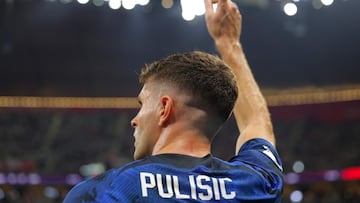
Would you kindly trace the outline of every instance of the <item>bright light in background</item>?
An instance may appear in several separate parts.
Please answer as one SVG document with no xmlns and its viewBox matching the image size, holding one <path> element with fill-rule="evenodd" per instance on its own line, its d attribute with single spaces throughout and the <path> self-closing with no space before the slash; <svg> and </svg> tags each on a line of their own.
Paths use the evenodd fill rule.
<svg viewBox="0 0 360 203">
<path fill-rule="evenodd" d="M 96 174 L 100 174 L 106 171 L 105 166 L 101 163 L 90 163 L 92 164 L 82 165 L 79 170 L 81 175 L 86 177 L 87 176 L 91 176 Z"/>
<path fill-rule="evenodd" d="M 137 4 L 142 5 L 140 6 L 144 6 L 148 4 L 150 0 L 137 0 Z"/>
<path fill-rule="evenodd" d="M 132 0 L 122 0 L 122 4 L 125 9 L 129 10 L 133 9 L 136 5 L 136 1 Z"/>
<path fill-rule="evenodd" d="M 294 16 L 297 12 L 297 8 L 296 4 L 292 3 L 286 3 L 283 8 L 284 11 L 286 15 L 290 16 Z"/>
<path fill-rule="evenodd" d="M 15 173 L 9 173 L 7 177 L 7 182 L 10 184 L 17 184 L 17 178 Z"/>
<path fill-rule="evenodd" d="M 86 4 L 90 1 L 96 6 L 101 6 L 108 2 L 110 8 L 115 10 L 121 8 L 121 6 L 128 10 L 133 9 L 136 5 L 145 6 L 149 4 L 150 0 L 45 0 L 52 2 L 59 1 L 65 4 L 69 3 L 73 1 L 76 1 L 81 4 Z M 203 0 L 180 0 L 182 12 L 182 16 L 184 20 L 191 21 L 197 16 L 202 16 L 205 12 L 205 6 Z M 298 10 L 296 3 L 302 3 L 306 1 L 310 1 L 314 9 L 319 9 L 325 6 L 329 6 L 333 4 L 336 0 L 286 0 L 287 3 L 283 5 L 283 10 L 287 16 L 293 16 L 297 14 Z M 161 0 L 161 4 L 163 8 L 168 9 L 174 7 L 174 0 Z M 213 5 L 213 9 L 216 10 L 218 4 L 214 3 Z M 257 0 L 260 2 L 265 2 L 268 0 Z M 284 1 L 278 0 L 276 0 L 281 3 Z"/>
<path fill-rule="evenodd" d="M 76 0 L 79 2 L 77 3 L 84 4 L 85 4 L 89 2 L 89 0 Z"/>
<path fill-rule="evenodd" d="M 195 13 L 193 12 L 191 0 L 181 0 L 182 14 L 182 16 L 184 20 L 189 21 L 193 20 L 195 17 Z"/>
<path fill-rule="evenodd" d="M 303 197 L 303 193 L 301 191 L 297 190 L 293 191 L 290 195 L 290 199 L 292 203 L 298 203 L 302 201 Z"/>
<path fill-rule="evenodd" d="M 321 0 L 321 3 L 326 6 L 330 6 L 334 1 L 335 0 Z"/>
<path fill-rule="evenodd" d="M 335 170 L 328 170 L 330 171 L 326 171 L 324 174 L 324 179 L 327 181 L 335 181 L 339 179 L 341 174 L 340 173 L 339 171 Z"/>
<path fill-rule="evenodd" d="M 29 173 L 29 183 L 32 185 L 36 185 L 41 183 L 41 178 L 39 174 L 35 173 L 31 173 L 30 175 Z"/>
<path fill-rule="evenodd" d="M 51 199 L 55 199 L 59 197 L 59 192 L 56 188 L 51 186 L 48 186 L 44 188 L 43 193 L 45 196 Z"/>
<path fill-rule="evenodd" d="M 115 9 L 113 10 L 119 9 L 122 5 L 125 9 L 129 10 L 133 9 L 137 4 L 143 6 L 149 4 L 150 0 L 94 0 L 94 2 L 97 1 L 109 1 L 109 4 L 110 8 Z"/>
<path fill-rule="evenodd" d="M 342 171 L 341 174 L 343 180 L 360 180 L 360 167 L 350 167 L 352 168 L 347 168 Z"/>
<path fill-rule="evenodd" d="M 17 175 L 18 183 L 19 184 L 24 185 L 28 183 L 28 179 L 27 175 L 24 174 L 26 173 L 21 173 Z"/>
<path fill-rule="evenodd" d="M 66 177 L 66 183 L 70 185 L 74 185 L 80 182 L 81 180 L 82 182 L 82 178 L 77 174 L 68 174 Z"/>
<path fill-rule="evenodd" d="M 195 15 L 200 16 L 205 14 L 205 5 L 203 0 L 196 0 L 195 2 L 194 0 L 193 6 Z"/>
<path fill-rule="evenodd" d="M 187 10 L 183 10 L 182 12 L 182 16 L 184 20 L 188 21 L 192 21 L 195 17 L 195 14 Z"/>
<path fill-rule="evenodd" d="M 162 2 L 161 3 L 164 8 L 168 9 L 172 7 L 174 3 L 173 0 L 162 0 Z"/>
<path fill-rule="evenodd" d="M 184 20 L 190 21 L 192 20 L 197 16 L 203 15 L 205 12 L 205 8 L 204 1 L 202 0 L 181 0 L 182 14 L 182 18 L 183 16 Z"/>
<path fill-rule="evenodd" d="M 295 184 L 299 182 L 300 178 L 299 174 L 295 173 L 289 173 L 285 175 L 285 181 L 289 184 Z"/>
<path fill-rule="evenodd" d="M 109 6 L 110 8 L 115 10 L 120 8 L 121 6 L 121 0 L 109 0 Z"/>
<path fill-rule="evenodd" d="M 292 167 L 294 172 L 299 173 L 303 172 L 305 167 L 303 162 L 301 161 L 295 161 L 293 165 L 293 167 Z"/>
</svg>

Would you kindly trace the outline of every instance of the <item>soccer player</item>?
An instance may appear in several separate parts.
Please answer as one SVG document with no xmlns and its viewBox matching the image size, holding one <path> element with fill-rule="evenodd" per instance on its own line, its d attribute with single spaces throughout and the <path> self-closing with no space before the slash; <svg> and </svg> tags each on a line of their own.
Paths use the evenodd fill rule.
<svg viewBox="0 0 360 203">
<path fill-rule="evenodd" d="M 215 56 L 201 52 L 195 52 L 173 55 L 145 66 L 142 70 L 140 78 L 143 87 L 138 97 L 141 108 L 130 124 L 134 127 L 135 144 L 134 161 L 122 167 L 113 169 L 79 184 L 72 189 L 64 200 L 65 203 L 76 202 L 104 202 L 108 203 L 117 202 L 280 202 L 283 185 L 282 169 L 280 159 L 275 147 L 275 141 L 270 118 L 266 103 L 252 75 L 239 41 L 241 30 L 241 16 L 235 4 L 228 0 L 219 0 L 217 10 L 212 9 L 213 0 L 206 0 L 206 19 L 208 29 L 225 63 Z M 237 123 L 241 133 L 236 144 L 236 155 L 229 161 L 221 160 L 211 155 L 210 151 L 211 141 L 228 118 L 233 110 Z"/>
</svg>

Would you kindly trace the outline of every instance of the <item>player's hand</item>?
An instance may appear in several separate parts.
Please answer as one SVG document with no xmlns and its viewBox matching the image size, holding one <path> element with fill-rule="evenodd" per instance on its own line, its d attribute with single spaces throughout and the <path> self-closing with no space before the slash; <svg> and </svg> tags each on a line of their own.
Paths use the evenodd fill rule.
<svg viewBox="0 0 360 203">
<path fill-rule="evenodd" d="M 238 43 L 240 37 L 241 31 L 241 27 L 242 19 L 239 11 L 235 3 L 230 0 L 205 0 L 205 4 L 206 12 L 205 16 L 206 18 L 206 22 L 209 33 L 215 42 L 216 44 L 223 43 Z M 216 10 L 213 10 L 213 3 L 218 3 Z"/>
</svg>

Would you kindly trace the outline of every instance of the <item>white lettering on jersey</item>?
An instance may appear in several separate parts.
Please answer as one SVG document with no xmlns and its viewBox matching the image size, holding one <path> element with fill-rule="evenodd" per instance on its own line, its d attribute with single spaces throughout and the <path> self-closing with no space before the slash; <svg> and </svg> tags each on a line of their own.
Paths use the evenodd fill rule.
<svg viewBox="0 0 360 203">
<path fill-rule="evenodd" d="M 210 179 L 210 177 L 204 175 L 200 175 L 196 177 L 197 187 L 203 190 L 206 190 L 206 193 L 200 192 L 199 194 L 199 198 L 202 200 L 211 200 L 213 195 L 212 192 L 210 185 L 202 182 L 208 182 Z M 202 181 L 203 180 L 205 181 Z"/>
<path fill-rule="evenodd" d="M 173 176 L 173 180 L 175 192 L 175 197 L 178 199 L 188 199 L 190 198 L 189 195 L 183 194 L 182 195 L 180 191 L 178 178 L 177 176 Z"/>
<path fill-rule="evenodd" d="M 214 191 L 215 200 L 220 200 L 220 193 L 218 183 L 218 179 L 214 178 L 212 178 L 213 183 L 213 187 Z"/>
<path fill-rule="evenodd" d="M 194 176 L 192 175 L 189 176 L 189 180 L 191 191 L 191 198 L 193 199 L 197 199 L 196 192 L 196 185 L 195 183 Z"/>
<path fill-rule="evenodd" d="M 165 193 L 164 190 L 162 182 L 161 174 L 156 174 L 157 185 L 159 185 L 158 189 L 159 195 L 163 198 L 171 198 L 173 195 L 173 191 L 171 185 L 171 176 L 169 175 L 164 176 L 166 177 L 166 181 L 167 189 L 168 193 Z"/>
<path fill-rule="evenodd" d="M 236 191 L 228 191 L 225 186 L 233 181 L 229 178 L 217 178 L 211 177 L 204 175 L 200 175 L 196 176 L 192 175 L 188 176 L 188 184 L 182 185 L 179 184 L 179 177 L 175 175 L 164 174 L 156 174 L 145 172 L 140 172 L 140 178 L 142 194 L 143 197 L 148 197 L 149 193 L 148 194 L 149 190 L 156 190 L 159 196 L 163 198 L 190 199 L 199 199 L 205 201 L 213 200 L 230 199 L 234 199 L 236 195 Z"/>
<path fill-rule="evenodd" d="M 233 181 L 229 178 L 221 178 L 219 179 L 220 185 L 221 193 L 224 199 L 233 199 L 236 195 L 237 194 L 233 191 L 230 192 L 230 194 L 227 193 L 225 185 L 225 181 L 231 182 Z"/>
<path fill-rule="evenodd" d="M 141 186 L 142 192 L 143 197 L 147 197 L 148 195 L 147 190 L 148 188 L 152 188 L 156 187 L 155 178 L 153 174 L 151 173 L 141 172 L 143 173 L 140 173 Z M 149 181 L 146 180 L 148 179 Z"/>
</svg>

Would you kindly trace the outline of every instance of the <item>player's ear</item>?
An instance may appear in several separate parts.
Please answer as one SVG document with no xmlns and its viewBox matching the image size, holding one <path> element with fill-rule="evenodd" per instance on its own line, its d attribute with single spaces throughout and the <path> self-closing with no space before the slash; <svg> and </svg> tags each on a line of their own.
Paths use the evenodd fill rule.
<svg viewBox="0 0 360 203">
<path fill-rule="evenodd" d="M 168 123 L 170 119 L 171 115 L 173 111 L 174 105 L 173 99 L 169 96 L 165 96 L 167 95 L 163 96 L 162 96 L 160 100 L 161 105 L 160 114 L 159 125 L 162 126 L 166 126 Z"/>
</svg>

